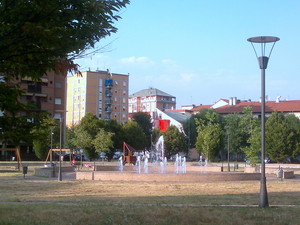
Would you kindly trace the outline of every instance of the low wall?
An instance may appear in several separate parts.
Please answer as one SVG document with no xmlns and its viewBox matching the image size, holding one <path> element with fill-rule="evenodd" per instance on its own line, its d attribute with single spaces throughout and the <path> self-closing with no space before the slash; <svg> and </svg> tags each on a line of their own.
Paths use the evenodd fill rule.
<svg viewBox="0 0 300 225">
<path fill-rule="evenodd" d="M 283 171 L 283 178 L 286 179 L 290 179 L 294 178 L 294 171 Z"/>
<path fill-rule="evenodd" d="M 50 178 L 55 177 L 55 173 L 54 168 L 35 168 L 34 173 L 35 176 L 39 176 L 46 177 Z"/>
<path fill-rule="evenodd" d="M 210 173 L 206 172 L 194 173 L 147 173 L 125 172 L 101 171 L 87 171 L 83 172 L 76 172 L 76 180 L 87 180 L 110 181 L 116 181 L 139 182 L 197 182 L 230 181 L 255 180 L 260 180 L 260 173 L 241 173 L 235 172 L 231 173 L 225 172 L 221 173 Z"/>
<path fill-rule="evenodd" d="M 222 172 L 222 168 L 219 166 L 186 166 L 185 168 L 186 172 Z M 173 173 L 176 172 L 176 167 L 173 165 L 169 165 L 165 168 L 163 168 L 158 165 L 152 166 L 150 165 L 148 168 L 148 172 L 151 173 L 161 173 L 162 169 L 165 172 L 169 173 Z M 105 165 L 105 166 L 98 165 L 96 166 L 95 167 L 95 171 L 120 171 L 120 167 L 118 166 L 109 166 Z M 123 167 L 123 171 L 125 171 L 132 172 L 137 170 L 137 168 L 135 166 L 131 165 L 126 165 L 124 166 Z M 144 171 L 144 169 L 142 165 L 141 167 L 141 171 Z M 178 168 L 179 171 L 182 170 L 182 166 Z"/>
<path fill-rule="evenodd" d="M 54 168 L 48 167 L 44 167 L 46 168 L 35 168 L 34 173 L 35 176 L 50 177 L 48 178 L 56 177 L 58 176 L 58 172 L 59 168 L 57 167 L 52 167 Z M 70 166 L 68 167 L 61 167 L 61 171 L 64 172 L 74 172 L 75 170 L 75 168 Z"/>
<path fill-rule="evenodd" d="M 286 167 L 284 170 L 283 168 L 283 174 L 282 174 L 284 179 L 289 179 L 294 178 L 294 171 L 289 169 L 288 171 Z M 245 167 L 244 170 L 245 173 L 260 173 L 261 171 L 260 172 L 260 167 Z M 265 173 L 268 174 L 274 174 L 278 176 L 278 168 L 265 168 Z"/>
</svg>

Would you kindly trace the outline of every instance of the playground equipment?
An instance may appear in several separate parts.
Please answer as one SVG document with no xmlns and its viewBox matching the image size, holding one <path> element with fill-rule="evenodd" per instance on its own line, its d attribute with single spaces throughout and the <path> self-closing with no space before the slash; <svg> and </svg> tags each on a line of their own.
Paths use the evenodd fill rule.
<svg viewBox="0 0 300 225">
<path fill-rule="evenodd" d="M 20 153 L 20 152 L 19 148 L 0 148 L 0 151 L 14 151 L 16 156 L 16 158 L 18 162 L 18 169 L 19 171 L 22 166 L 21 158 Z"/>
<path fill-rule="evenodd" d="M 124 141 L 123 143 L 123 162 L 124 166 L 127 162 L 127 164 L 135 164 L 137 159 L 136 155 L 135 157 L 133 153 L 137 151 L 132 147 L 126 143 Z"/>
<path fill-rule="evenodd" d="M 46 165 L 49 159 L 51 163 L 53 160 L 53 154 L 51 153 L 56 152 L 61 152 L 59 151 L 66 152 L 70 152 L 70 162 L 71 164 L 72 160 L 71 154 L 72 156 L 71 152 L 71 149 L 50 149 L 48 153 L 47 157 L 45 161 L 45 163 Z"/>
</svg>

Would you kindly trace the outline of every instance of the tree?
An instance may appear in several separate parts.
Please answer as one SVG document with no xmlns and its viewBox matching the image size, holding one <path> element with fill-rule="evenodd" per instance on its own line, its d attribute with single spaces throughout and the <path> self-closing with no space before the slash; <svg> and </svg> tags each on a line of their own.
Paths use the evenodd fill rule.
<svg viewBox="0 0 300 225">
<path fill-rule="evenodd" d="M 100 128 L 100 122 L 98 118 L 94 115 L 90 113 L 87 113 L 82 119 L 79 124 L 75 126 L 74 131 L 75 137 L 73 143 L 76 147 L 78 149 L 84 149 L 84 152 L 87 157 L 91 160 L 96 159 L 97 155 L 95 147 L 93 144 L 93 140 L 95 139 L 98 132 Z"/>
<path fill-rule="evenodd" d="M 243 138 L 244 137 L 242 128 L 241 127 L 241 121 L 242 117 L 240 115 L 236 114 L 229 114 L 224 117 L 225 124 L 225 128 L 227 133 L 226 139 L 225 137 L 226 148 L 228 148 L 228 144 L 229 144 L 229 148 L 230 154 L 236 154 L 236 159 L 238 158 L 238 154 L 242 153 L 241 152 L 241 148 L 242 148 L 244 143 Z"/>
<path fill-rule="evenodd" d="M 55 146 L 59 146 L 59 136 L 60 132 L 59 131 L 59 127 L 57 121 L 53 118 L 46 116 L 44 119 L 40 120 L 39 124 L 34 127 L 31 131 L 31 133 L 33 137 L 33 149 L 37 157 L 42 160 L 45 160 L 46 157 L 48 152 L 51 147 L 51 137 L 52 139 L 52 147 Z M 53 137 L 51 133 L 51 132 L 53 132 Z"/>
<path fill-rule="evenodd" d="M 292 128 L 283 114 L 277 112 L 273 112 L 266 122 L 266 152 L 270 159 L 279 162 L 288 157 L 290 157 L 293 155 L 293 151 L 297 146 L 296 135 L 296 131 Z"/>
<path fill-rule="evenodd" d="M 73 60 L 81 55 L 87 50 L 94 47 L 96 42 L 111 34 L 116 32 L 117 28 L 113 26 L 114 22 L 120 19 L 118 12 L 130 2 L 127 0 L 109 0 L 105 1 L 99 0 L 54 0 L 50 1 L 45 4 L 41 1 L 23 0 L 17 0 L 15 1 L 0 1 L 0 72 L 6 75 L 7 80 L 23 77 L 30 77 L 34 80 L 38 80 L 40 76 L 51 70 L 59 72 L 77 69 L 77 65 L 73 64 Z"/>
<path fill-rule="evenodd" d="M 133 120 L 135 121 L 139 124 L 146 136 L 148 145 L 150 144 L 150 138 L 152 130 L 151 116 L 148 114 L 143 112 L 139 112 L 134 114 L 133 115 Z"/>
<path fill-rule="evenodd" d="M 293 151 L 292 156 L 295 157 L 299 156 L 300 152 L 300 119 L 293 114 L 288 114 L 286 115 L 285 116 L 286 120 L 291 128 L 294 130 L 295 134 L 295 145 L 296 145 Z"/>
<path fill-rule="evenodd" d="M 196 148 L 199 152 L 201 155 L 201 153 L 209 160 L 211 160 L 215 158 L 219 153 L 220 149 L 222 146 L 223 136 L 223 132 L 221 128 L 220 118 L 218 114 L 214 111 L 209 110 L 211 111 L 207 111 L 204 115 L 205 115 L 204 119 L 196 119 L 197 128 L 198 134 L 196 144 Z"/>
<path fill-rule="evenodd" d="M 49 71 L 53 71 L 58 74 L 65 75 L 67 71 L 72 72 L 79 72 L 78 67 L 73 61 L 77 58 L 83 56 L 91 49 L 95 47 L 95 43 L 117 31 L 117 28 L 112 24 L 120 18 L 119 13 L 122 8 L 129 4 L 129 0 L 109 0 L 105 1 L 101 0 L 52 0 L 47 2 L 32 0 L 0 1 L 0 111 L 4 112 L 0 122 L 0 127 L 13 127 L 17 129 L 15 133 L 2 129 L 3 136 L 7 139 L 8 135 L 11 143 L 17 144 L 21 141 L 32 141 L 31 137 L 23 135 L 31 133 L 25 128 L 33 126 L 25 117 L 16 119 L 20 112 L 26 111 L 26 107 L 20 103 L 19 99 L 22 93 L 17 82 L 21 78 L 27 77 L 35 81 L 39 81 L 41 77 Z"/>
<path fill-rule="evenodd" d="M 163 135 L 164 136 L 164 140 L 165 152 L 166 156 L 168 157 L 174 154 L 181 152 L 187 152 L 187 148 L 185 136 L 178 130 L 176 126 L 169 126 L 168 128 Z"/>
<path fill-rule="evenodd" d="M 204 121 L 207 121 L 206 114 L 208 113 L 217 112 L 213 109 L 207 108 L 203 109 L 201 109 L 198 113 L 193 115 L 183 123 L 183 127 L 186 135 L 187 134 L 188 135 L 190 147 L 195 147 L 198 134 L 197 127 L 199 126 L 195 123 L 200 119 Z M 215 114 L 216 118 L 215 118 L 218 123 L 221 123 L 222 121 L 222 117 L 218 114 L 217 113 Z"/>
<path fill-rule="evenodd" d="M 144 149 L 147 143 L 146 136 L 143 132 L 142 129 L 137 122 L 133 121 L 130 121 L 124 125 L 123 128 L 125 135 L 125 141 L 134 148 L 138 150 Z"/>
<path fill-rule="evenodd" d="M 95 138 L 92 142 L 95 148 L 96 152 L 100 153 L 101 152 L 108 152 L 113 146 L 112 136 L 114 135 L 114 134 L 110 132 L 106 132 L 104 129 L 100 128 Z"/>
<path fill-rule="evenodd" d="M 108 120 L 104 121 L 103 125 L 103 129 L 104 127 L 105 131 L 110 132 L 114 134 L 112 137 L 113 145 L 114 148 L 118 149 L 122 149 L 123 144 L 124 140 L 124 131 L 122 125 L 121 125 L 114 119 L 110 120 Z M 101 126 L 102 128 L 102 125 Z"/>
<path fill-rule="evenodd" d="M 244 152 L 246 156 L 246 159 L 250 161 L 252 165 L 256 165 L 256 163 L 260 161 L 259 152 L 260 154 L 261 148 L 261 133 L 260 122 L 257 118 L 253 118 L 252 109 L 251 107 L 245 107 L 243 110 L 243 114 L 240 121 L 241 137 L 241 148 L 242 152 Z"/>
<path fill-rule="evenodd" d="M 261 150 L 261 130 L 259 126 L 255 126 L 251 131 L 249 138 L 247 140 L 248 145 L 242 148 L 242 150 L 246 155 L 246 159 L 249 160 L 251 165 L 254 166 L 259 162 L 260 162 L 260 158 L 259 154 Z"/>
</svg>

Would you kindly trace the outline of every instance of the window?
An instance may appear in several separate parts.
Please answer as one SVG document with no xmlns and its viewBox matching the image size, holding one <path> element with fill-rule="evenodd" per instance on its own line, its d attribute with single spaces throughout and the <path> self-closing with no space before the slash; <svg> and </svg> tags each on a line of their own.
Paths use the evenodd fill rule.
<svg viewBox="0 0 300 225">
<path fill-rule="evenodd" d="M 125 87 L 126 87 L 127 84 L 125 80 L 123 83 L 124 88 Z"/>
<path fill-rule="evenodd" d="M 123 98 L 123 103 L 126 103 L 126 98 Z"/>
<path fill-rule="evenodd" d="M 126 90 L 123 90 L 123 95 L 126 95 Z"/>
<path fill-rule="evenodd" d="M 58 82 L 55 83 L 55 88 L 62 88 L 62 83 Z"/>
<path fill-rule="evenodd" d="M 55 105 L 61 105 L 62 103 L 62 99 L 60 98 L 55 98 Z"/>
<path fill-rule="evenodd" d="M 57 119 L 61 119 L 61 114 L 59 113 L 55 113 L 54 118 Z"/>
</svg>

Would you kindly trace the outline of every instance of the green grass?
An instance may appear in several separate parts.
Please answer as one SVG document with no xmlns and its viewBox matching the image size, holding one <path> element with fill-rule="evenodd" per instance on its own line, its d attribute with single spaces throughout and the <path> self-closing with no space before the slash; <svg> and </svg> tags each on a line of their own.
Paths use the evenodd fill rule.
<svg viewBox="0 0 300 225">
<path fill-rule="evenodd" d="M 254 225 L 258 224 L 287 225 L 300 224 L 300 184 L 300 180 L 268 181 L 267 185 L 270 207 L 265 209 L 257 207 L 259 199 L 259 181 L 201 183 L 168 183 L 112 182 L 65 180 L 60 182 L 55 179 L 35 178 L 29 176 L 33 173 L 34 167 L 29 167 L 28 177 L 23 178 L 22 171 L 0 172 L 0 224 L 11 225 L 35 224 L 40 225 L 62 225 L 127 224 L 133 225 L 138 224 L 206 224 L 210 225 L 219 224 L 237 224 Z"/>
<path fill-rule="evenodd" d="M 299 182 L 282 182 L 276 181 L 268 182 L 269 199 L 270 205 L 286 205 L 285 207 L 271 207 L 264 209 L 255 206 L 258 202 L 259 181 L 245 182 L 233 182 L 184 184 L 140 183 L 132 183 L 122 182 L 118 183 L 108 182 L 76 181 L 61 181 L 44 179 L 40 180 L 24 180 L 21 176 L 13 179 L 0 178 L 0 220 L 0 224 L 87 224 L 208 224 L 270 224 L 274 225 L 285 224 L 299 224 L 300 196 L 300 187 Z M 292 207 L 287 205 L 297 205 Z M 241 207 L 234 205 L 242 205 Z"/>
<path fill-rule="evenodd" d="M 12 203 L 14 204 L 0 204 L 1 218 L 0 224 L 40 224 L 38 225 L 47 224 L 86 224 L 153 224 L 242 224 L 248 225 L 259 224 L 299 224 L 299 220 L 291 215 L 298 215 L 299 208 L 271 208 L 263 209 L 259 208 L 227 207 L 181 207 L 161 206 L 121 205 L 117 206 L 113 205 L 91 205 L 45 204 L 40 203 L 36 204 Z"/>
</svg>

